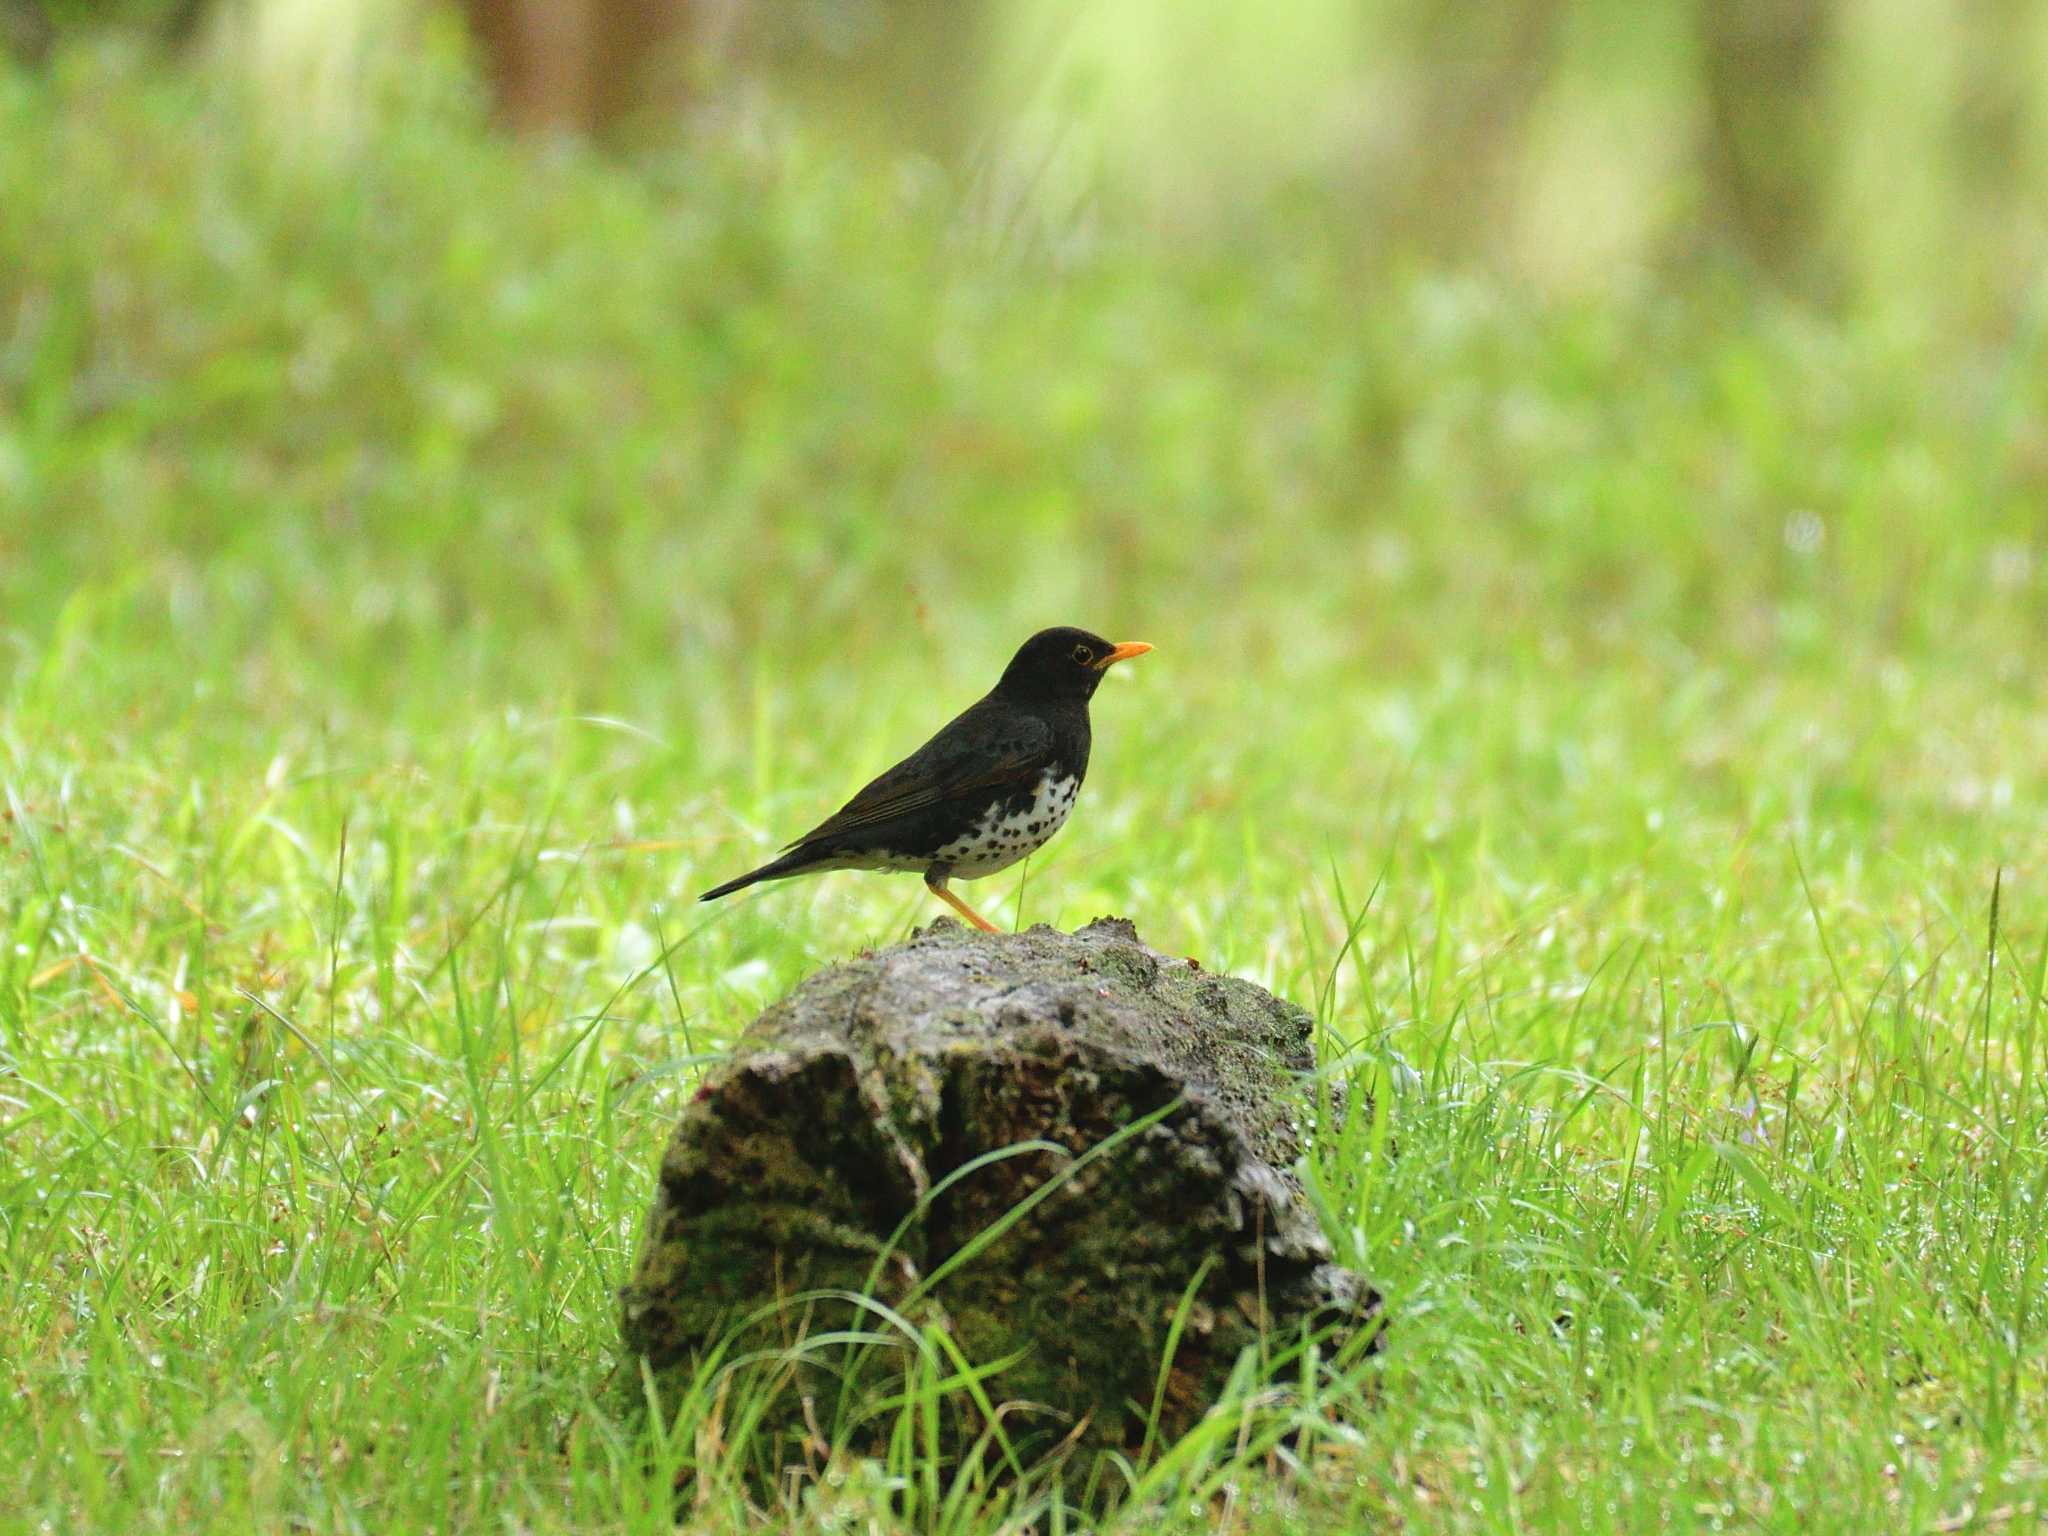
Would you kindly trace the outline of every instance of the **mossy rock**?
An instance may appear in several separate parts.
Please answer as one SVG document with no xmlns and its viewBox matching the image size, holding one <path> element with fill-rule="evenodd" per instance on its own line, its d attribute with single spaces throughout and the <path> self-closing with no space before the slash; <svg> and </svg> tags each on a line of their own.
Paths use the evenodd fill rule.
<svg viewBox="0 0 2048 1536">
<path fill-rule="evenodd" d="M 1336 1264 L 1293 1174 L 1313 1057 L 1310 1016 L 1257 986 L 1148 949 L 1128 921 L 1104 918 L 1070 935 L 1041 926 L 1019 934 L 979 934 L 944 918 L 900 945 L 822 970 L 757 1017 L 681 1118 L 668 1147 L 632 1279 L 622 1292 L 625 1346 L 660 1373 L 690 1368 L 748 1317 L 747 1350 L 876 1320 L 820 1293 L 863 1293 L 920 1323 L 942 1321 L 974 1363 L 1016 1359 L 984 1387 L 991 1401 L 1039 1405 L 1039 1437 L 1128 1449 L 1142 1441 L 1175 1317 L 1182 1319 L 1157 1428 L 1171 1438 L 1201 1418 L 1247 1346 L 1309 1326 L 1377 1342 L 1364 1324 L 1379 1298 Z M 800 1366 L 789 1405 L 843 1402 L 844 1350 Z M 1000 1236 L 933 1282 L 929 1278 L 1036 1190 L 1058 1184 Z M 1057 1146 L 994 1159 L 949 1183 L 947 1177 L 980 1156 L 1033 1140 Z M 948 1438 L 979 1430 L 961 1394 Z"/>
</svg>

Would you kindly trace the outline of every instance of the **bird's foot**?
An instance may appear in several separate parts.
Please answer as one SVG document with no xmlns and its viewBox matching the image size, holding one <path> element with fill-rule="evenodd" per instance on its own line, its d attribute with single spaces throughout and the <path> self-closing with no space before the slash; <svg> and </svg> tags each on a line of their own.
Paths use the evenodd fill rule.
<svg viewBox="0 0 2048 1536">
<path fill-rule="evenodd" d="M 946 903 L 974 926 L 984 932 L 995 933 L 1003 931 L 974 911 L 963 899 L 940 884 L 928 881 L 927 886 L 931 893 Z"/>
</svg>

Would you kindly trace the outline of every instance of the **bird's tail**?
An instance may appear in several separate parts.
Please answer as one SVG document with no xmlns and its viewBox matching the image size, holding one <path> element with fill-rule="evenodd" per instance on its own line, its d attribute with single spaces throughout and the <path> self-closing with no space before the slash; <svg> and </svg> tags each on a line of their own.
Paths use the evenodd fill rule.
<svg viewBox="0 0 2048 1536">
<path fill-rule="evenodd" d="M 747 873 L 703 892 L 698 899 L 702 901 L 711 901 L 738 891 L 759 882 L 789 877 L 803 872 L 818 862 L 817 852 L 798 847 Z"/>
</svg>

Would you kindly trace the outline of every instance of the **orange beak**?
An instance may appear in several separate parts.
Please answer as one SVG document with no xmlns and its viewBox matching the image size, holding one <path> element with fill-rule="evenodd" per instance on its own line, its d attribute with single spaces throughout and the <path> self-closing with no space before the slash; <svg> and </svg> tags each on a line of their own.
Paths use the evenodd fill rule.
<svg viewBox="0 0 2048 1536">
<path fill-rule="evenodd" d="M 1118 643 L 1096 665 L 1097 670 L 1104 670 L 1118 662 L 1140 656 L 1149 652 L 1154 648 L 1151 644 L 1141 641 Z"/>
</svg>

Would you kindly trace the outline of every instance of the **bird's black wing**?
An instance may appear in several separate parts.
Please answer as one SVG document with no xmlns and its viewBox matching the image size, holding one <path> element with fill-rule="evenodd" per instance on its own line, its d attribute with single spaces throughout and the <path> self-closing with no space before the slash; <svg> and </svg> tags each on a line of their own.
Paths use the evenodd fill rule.
<svg viewBox="0 0 2048 1536">
<path fill-rule="evenodd" d="M 916 752 L 870 781 L 837 813 L 785 847 L 794 848 L 868 831 L 944 802 L 970 797 L 992 802 L 1006 791 L 1029 792 L 1054 758 L 1052 727 L 1041 719 L 992 708 L 986 698 L 959 715 Z"/>
</svg>

